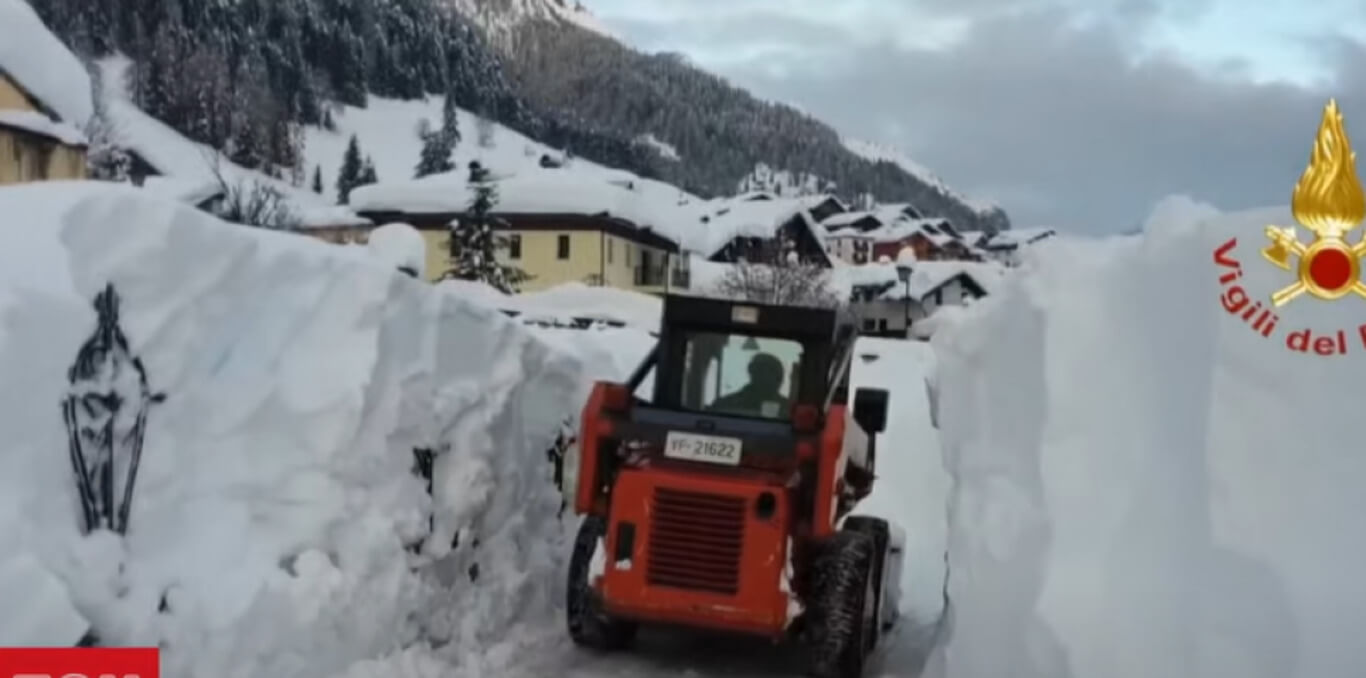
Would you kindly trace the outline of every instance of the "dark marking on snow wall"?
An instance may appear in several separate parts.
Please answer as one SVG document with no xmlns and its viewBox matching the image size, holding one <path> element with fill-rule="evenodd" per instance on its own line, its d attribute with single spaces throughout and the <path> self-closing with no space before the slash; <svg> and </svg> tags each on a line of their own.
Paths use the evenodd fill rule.
<svg viewBox="0 0 1366 678">
<path fill-rule="evenodd" d="M 148 413 L 152 405 L 163 402 L 167 394 L 151 390 L 145 368 L 140 358 L 132 353 L 127 337 L 120 324 L 120 297 L 112 284 L 108 284 L 92 301 L 97 317 L 96 329 L 81 347 L 68 371 L 68 392 L 61 405 L 68 438 L 68 446 L 84 522 L 83 533 L 105 528 L 122 535 L 126 533 L 143 446 Z"/>
</svg>

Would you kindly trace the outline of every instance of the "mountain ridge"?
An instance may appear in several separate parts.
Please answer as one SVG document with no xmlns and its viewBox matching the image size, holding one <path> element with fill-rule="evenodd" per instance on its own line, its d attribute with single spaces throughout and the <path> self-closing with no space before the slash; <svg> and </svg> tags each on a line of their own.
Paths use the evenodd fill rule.
<svg viewBox="0 0 1366 678">
<path fill-rule="evenodd" d="M 1010 228 L 1009 216 L 997 204 L 964 196 L 895 148 L 842 135 L 822 121 L 785 102 L 769 102 L 673 53 L 645 53 L 613 34 L 577 0 L 443 0 L 486 33 L 489 44 L 502 55 L 506 69 L 519 93 L 534 104 L 566 110 L 635 139 L 650 139 L 678 154 L 657 168 L 662 178 L 701 195 L 729 194 L 754 186 L 756 173 L 791 175 L 787 189 L 797 192 L 832 189 L 854 205 L 868 206 L 876 202 L 912 202 L 928 213 L 949 218 L 967 230 L 998 231 Z"/>
</svg>

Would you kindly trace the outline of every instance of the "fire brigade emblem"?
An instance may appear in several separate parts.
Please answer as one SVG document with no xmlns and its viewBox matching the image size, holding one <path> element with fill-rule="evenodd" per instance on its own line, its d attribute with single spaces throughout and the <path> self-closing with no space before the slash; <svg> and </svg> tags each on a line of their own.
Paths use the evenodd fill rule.
<svg viewBox="0 0 1366 678">
<path fill-rule="evenodd" d="M 1271 294 L 1272 305 L 1280 307 L 1306 293 L 1322 300 L 1335 300 L 1353 293 L 1366 299 L 1366 284 L 1361 279 L 1362 259 L 1366 254 L 1366 236 L 1350 244 L 1344 237 L 1358 227 L 1366 216 L 1366 197 L 1355 169 L 1355 156 L 1343 125 L 1343 118 L 1334 99 L 1325 108 L 1308 166 L 1293 189 L 1291 207 L 1294 220 L 1313 235 L 1308 245 L 1300 240 L 1295 226 L 1266 226 L 1266 235 L 1271 244 L 1262 250 L 1263 257 L 1283 270 L 1290 271 L 1293 257 L 1298 280 Z"/>
</svg>

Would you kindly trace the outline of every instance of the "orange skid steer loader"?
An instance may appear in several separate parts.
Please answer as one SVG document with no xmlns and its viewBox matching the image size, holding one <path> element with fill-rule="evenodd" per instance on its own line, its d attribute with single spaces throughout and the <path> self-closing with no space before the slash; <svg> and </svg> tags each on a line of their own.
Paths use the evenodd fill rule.
<svg viewBox="0 0 1366 678">
<path fill-rule="evenodd" d="M 566 452 L 563 480 L 568 503 L 582 518 L 568 572 L 567 613 L 569 634 L 578 645 L 600 650 L 622 649 L 631 642 L 639 624 L 659 624 L 791 640 L 810 653 L 811 675 L 821 678 L 858 678 L 879 639 L 897 620 L 903 536 L 882 519 L 847 514 L 872 488 L 876 437 L 884 430 L 889 398 L 885 390 L 860 388 L 848 404 L 848 380 L 856 331 L 832 310 L 754 304 L 670 295 L 665 298 L 659 344 L 626 384 L 597 382 L 583 410 L 578 444 Z M 634 395 L 653 375 L 653 396 L 648 400 Z"/>
</svg>

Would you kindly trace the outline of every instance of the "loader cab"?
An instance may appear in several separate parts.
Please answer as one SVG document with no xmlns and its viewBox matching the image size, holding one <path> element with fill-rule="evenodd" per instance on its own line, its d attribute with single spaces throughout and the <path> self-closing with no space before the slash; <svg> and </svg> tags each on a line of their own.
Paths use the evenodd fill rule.
<svg viewBox="0 0 1366 678">
<path fill-rule="evenodd" d="M 833 358 L 832 343 L 837 325 L 833 310 L 758 305 L 691 297 L 669 297 L 666 302 L 660 340 L 657 348 L 653 405 L 678 411 L 772 421 L 790 421 L 796 409 L 803 405 L 818 407 L 827 395 L 829 377 L 826 368 Z"/>
</svg>

